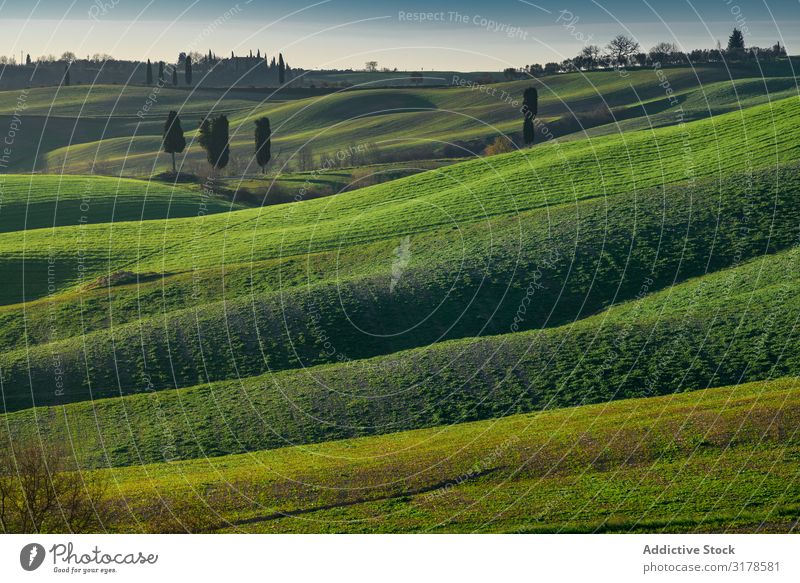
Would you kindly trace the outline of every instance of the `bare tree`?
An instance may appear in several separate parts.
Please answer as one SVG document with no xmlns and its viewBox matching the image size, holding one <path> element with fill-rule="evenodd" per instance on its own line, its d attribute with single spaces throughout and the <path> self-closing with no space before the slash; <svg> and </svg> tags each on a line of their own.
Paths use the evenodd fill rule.
<svg viewBox="0 0 800 583">
<path fill-rule="evenodd" d="M 595 45 L 586 45 L 581 51 L 580 56 L 588 69 L 591 70 L 595 69 L 599 63 L 601 54 L 601 50 L 599 46 Z"/>
<path fill-rule="evenodd" d="M 640 47 L 638 43 L 629 37 L 620 34 L 610 41 L 606 48 L 613 65 L 624 66 L 628 61 L 629 57 L 638 52 Z"/>
<path fill-rule="evenodd" d="M 678 49 L 675 44 L 667 42 L 660 42 L 650 49 L 649 54 L 652 61 L 662 63 L 667 62 L 672 54 L 678 52 Z"/>
<path fill-rule="evenodd" d="M 302 171 L 309 171 L 313 169 L 314 165 L 314 158 L 312 146 L 309 144 L 307 144 L 298 151 L 297 155 L 299 170 Z"/>
<path fill-rule="evenodd" d="M 365 67 L 366 71 L 371 72 L 376 72 L 378 69 L 378 62 L 376 61 L 369 61 L 365 63 Z"/>
<path fill-rule="evenodd" d="M 6 443 L 0 449 L 0 527 L 5 533 L 62 532 L 84 532 L 101 530 L 107 514 L 105 484 L 96 474 L 71 471 L 68 465 L 68 457 L 59 446 L 35 442 Z"/>
</svg>

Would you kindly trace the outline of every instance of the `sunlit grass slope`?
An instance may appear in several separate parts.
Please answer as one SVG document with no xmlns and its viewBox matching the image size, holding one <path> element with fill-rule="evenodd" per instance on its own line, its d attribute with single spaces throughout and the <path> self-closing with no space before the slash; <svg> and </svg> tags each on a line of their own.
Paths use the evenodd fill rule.
<svg viewBox="0 0 800 583">
<path fill-rule="evenodd" d="M 160 391 L 148 375 L 147 360 L 157 356 L 145 338 L 137 394 L 126 397 L 75 403 L 60 407 L 31 409 L 7 415 L 5 421 L 16 436 L 40 431 L 50 439 L 64 440 L 70 432 L 77 456 L 90 465 L 124 465 L 161 460 L 165 439 L 175 457 L 186 459 L 351 437 L 504 416 L 521 412 L 636 397 L 647 397 L 782 375 L 796 375 L 800 369 L 797 327 L 800 309 L 795 291 L 800 279 L 800 253 L 797 247 L 699 278 L 656 293 L 648 293 L 645 281 L 641 298 L 563 327 L 439 343 L 429 347 L 371 359 L 276 373 L 240 380 L 215 382 L 185 389 Z"/>
<path fill-rule="evenodd" d="M 797 377 L 646 399 L 511 416 L 501 419 L 240 455 L 103 471 L 117 509 L 109 529 L 134 532 L 437 532 L 789 532 L 797 522 L 800 487 L 797 459 L 800 454 L 800 394 Z M 169 443 L 164 441 L 166 456 L 171 454 Z"/>
<path fill-rule="evenodd" d="M 654 70 L 634 70 L 626 78 L 614 72 L 578 73 L 546 77 L 542 79 L 499 83 L 484 87 L 479 84 L 459 86 L 460 78 L 450 77 L 445 82 L 456 87 L 438 88 L 350 90 L 283 103 L 269 102 L 232 114 L 232 150 L 235 158 L 252 159 L 252 120 L 267 114 L 272 122 L 274 151 L 284 153 L 283 160 L 307 143 L 317 154 L 345 149 L 354 145 L 378 142 L 386 155 L 427 158 L 440 156 L 450 142 L 464 142 L 468 148 L 482 150 L 484 143 L 500 133 L 517 133 L 519 129 L 521 94 L 525 87 L 536 84 L 540 90 L 540 117 L 549 122 L 560 116 L 583 118 L 600 107 L 616 109 L 622 117 L 658 114 L 668 105 L 660 79 Z M 81 172 L 99 156 L 109 168 L 128 173 L 147 172 L 164 168 L 168 160 L 158 156 L 159 144 L 156 130 L 143 128 L 133 137 L 112 137 L 102 143 L 76 144 L 67 149 L 54 150 L 47 158 L 50 165 L 71 172 Z M 671 90 L 681 93 L 695 91 L 701 96 L 706 86 L 725 81 L 730 88 L 729 74 L 721 68 L 678 68 L 667 71 Z M 698 104 L 699 114 L 693 110 L 686 119 L 737 109 L 735 91 L 725 96 L 712 95 L 713 106 Z M 186 152 L 186 160 L 202 163 L 203 154 L 196 144 Z M 197 121 L 188 114 L 195 106 L 188 97 L 186 130 L 195 130 Z M 639 107 L 639 101 L 653 101 L 649 111 Z M 656 125 L 676 123 L 665 115 Z M 784 83 L 766 90 L 788 91 Z M 785 97 L 787 93 L 777 93 L 776 98 Z"/>
<path fill-rule="evenodd" d="M 145 374 L 155 390 L 381 355 L 452 339 L 563 325 L 641 295 L 643 286 L 649 294 L 681 281 L 794 246 L 798 239 L 800 173 L 794 165 L 782 169 L 731 175 L 722 181 L 701 181 L 533 211 L 405 238 L 345 247 L 333 251 L 163 277 L 128 278 L 114 285 L 67 293 L 0 309 L 0 345 L 7 349 L 0 362 L 5 374 L 7 407 L 16 408 L 138 392 Z M 63 374 L 59 399 L 52 391 L 54 355 Z M 398 245 L 406 245 L 408 260 L 400 273 L 394 269 Z M 69 316 L 80 311 L 80 320 Z"/>
<path fill-rule="evenodd" d="M 182 111 L 187 129 L 192 129 L 201 117 L 211 111 L 225 112 L 230 115 L 244 114 L 264 103 L 270 93 L 261 91 L 235 91 L 163 87 L 158 89 L 136 85 L 77 85 L 68 87 L 50 87 L 0 91 L 0 121 L 6 127 L 17 127 L 6 163 L 8 171 L 61 173 L 65 168 L 65 157 L 71 145 L 92 144 L 84 149 L 80 169 L 70 173 L 85 174 L 93 172 L 109 175 L 111 168 L 101 144 L 113 139 L 134 140 L 139 136 L 160 136 L 168 111 L 174 109 Z M 137 174 L 153 174 L 153 164 L 145 162 Z M 169 162 L 165 157 L 157 170 L 170 168 Z M 161 147 L 158 138 L 154 145 L 156 153 Z"/>
<path fill-rule="evenodd" d="M 0 175 L 0 191 L 2 198 L 0 209 L 0 232 L 28 231 L 50 227 L 72 226 L 86 224 L 138 221 L 176 217 L 196 217 L 201 212 L 214 213 L 239 209 L 241 205 L 233 204 L 219 197 L 202 197 L 196 192 L 176 186 L 155 182 L 93 176 L 45 175 Z"/>
<path fill-rule="evenodd" d="M 795 160 L 800 156 L 800 127 L 794 121 L 800 113 L 800 98 L 792 98 L 687 124 L 563 144 L 552 143 L 533 149 L 460 164 L 330 198 L 196 219 L 176 219 L 163 223 L 124 224 L 104 225 L 91 225 L 83 229 L 88 243 L 80 249 L 82 274 L 90 277 L 124 268 L 140 271 L 175 271 L 262 260 L 321 251 L 480 221 L 489 217 L 606 196 L 692 179 L 722 177 L 732 172 L 748 172 Z M 24 240 L 0 234 L 1 274 L 19 273 L 23 253 L 31 263 L 29 300 L 36 298 L 36 263 L 53 256 L 60 270 L 58 285 L 62 289 L 79 282 L 74 227 L 31 233 Z M 19 291 L 11 289 L 1 298 L 7 303 L 20 300 Z"/>
</svg>

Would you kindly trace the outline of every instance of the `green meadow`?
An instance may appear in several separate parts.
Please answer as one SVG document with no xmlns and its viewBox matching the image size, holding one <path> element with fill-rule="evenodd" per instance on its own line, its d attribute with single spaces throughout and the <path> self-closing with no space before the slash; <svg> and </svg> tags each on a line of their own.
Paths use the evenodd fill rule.
<svg viewBox="0 0 800 583">
<path fill-rule="evenodd" d="M 105 470 L 99 473 L 120 503 L 115 508 L 115 529 L 131 532 L 515 532 L 548 533 L 575 532 L 783 532 L 795 524 L 798 510 L 798 424 L 800 412 L 796 377 L 674 395 L 510 416 L 499 419 L 306 446 L 292 446 L 272 451 Z"/>
<path fill-rule="evenodd" d="M 46 141 L 20 134 L 8 173 L 0 175 L 0 372 L 2 440 L 67 444 L 70 469 L 106 485 L 106 531 L 127 532 L 785 532 L 795 527 L 800 509 L 797 471 L 800 280 L 800 98 L 794 78 L 709 67 L 562 74 L 480 86 L 449 73 L 440 86 L 398 87 L 305 88 L 287 91 L 162 88 L 108 85 L 29 89 L 24 127 L 51 131 Z M 195 125 L 207 113 L 226 113 L 231 121 L 231 169 L 209 177 Z M 483 149 L 499 136 L 519 134 L 521 91 L 537 84 L 540 101 L 537 145 L 489 156 Z M 173 108 L 181 114 L 189 149 L 178 157 L 183 175 L 169 176 L 169 156 L 161 151 L 163 119 Z M 261 176 L 252 162 L 254 120 L 266 114 L 271 119 L 273 160 Z M 13 116 L 20 92 L 0 92 L 0 116 Z M 344 151 L 336 167 L 320 167 Z"/>
</svg>

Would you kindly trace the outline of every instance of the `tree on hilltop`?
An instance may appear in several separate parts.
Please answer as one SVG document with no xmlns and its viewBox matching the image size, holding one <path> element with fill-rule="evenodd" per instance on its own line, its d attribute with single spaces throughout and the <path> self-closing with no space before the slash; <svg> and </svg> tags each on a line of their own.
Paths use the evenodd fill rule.
<svg viewBox="0 0 800 583">
<path fill-rule="evenodd" d="M 283 53 L 279 53 L 278 66 L 278 76 L 279 84 L 282 85 L 285 83 L 285 63 L 282 54 Z"/>
<path fill-rule="evenodd" d="M 150 59 L 147 60 L 146 69 L 146 83 L 148 86 L 153 84 L 153 74 L 152 67 Z"/>
<path fill-rule="evenodd" d="M 627 63 L 630 57 L 639 51 L 639 43 L 629 37 L 620 34 L 610 41 L 606 48 L 613 64 L 621 66 Z"/>
<path fill-rule="evenodd" d="M 599 46 L 595 45 L 586 45 L 581 51 L 579 56 L 583 65 L 589 70 L 594 70 L 600 62 L 601 50 Z"/>
<path fill-rule="evenodd" d="M 734 28 L 728 40 L 727 52 L 732 54 L 743 53 L 745 49 L 744 37 L 742 32 L 738 28 Z"/>
<path fill-rule="evenodd" d="M 648 54 L 651 61 L 664 64 L 669 62 L 672 55 L 680 50 L 678 48 L 674 43 L 666 42 L 660 42 L 651 48 Z"/>
</svg>

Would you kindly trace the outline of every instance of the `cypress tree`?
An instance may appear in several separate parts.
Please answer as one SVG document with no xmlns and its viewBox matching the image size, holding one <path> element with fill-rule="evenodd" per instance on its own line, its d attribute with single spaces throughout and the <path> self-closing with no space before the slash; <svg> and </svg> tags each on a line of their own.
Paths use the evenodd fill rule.
<svg viewBox="0 0 800 583">
<path fill-rule="evenodd" d="M 191 57 L 187 55 L 185 62 L 185 82 L 188 86 L 192 84 L 192 64 Z"/>
<path fill-rule="evenodd" d="M 256 158 L 257 164 L 262 168 L 262 173 L 266 173 L 266 167 L 271 158 L 271 131 L 269 117 L 263 117 L 256 120 L 255 125 L 255 142 Z"/>
<path fill-rule="evenodd" d="M 146 83 L 148 86 L 153 84 L 153 76 L 152 67 L 150 59 L 147 60 L 146 71 Z"/>
<path fill-rule="evenodd" d="M 173 67 L 172 70 L 172 85 L 177 87 L 178 83 L 178 78 L 177 67 Z"/>
<path fill-rule="evenodd" d="M 198 141 L 201 146 L 206 152 L 207 160 L 212 167 L 213 172 L 222 169 L 228 164 L 230 151 L 229 144 L 229 123 L 226 116 L 223 114 L 211 119 L 207 117 L 203 119 L 200 125 Z"/>
<path fill-rule="evenodd" d="M 538 112 L 538 90 L 534 87 L 528 87 L 523 94 L 523 112 L 524 116 L 523 129 L 523 141 L 525 145 L 533 145 L 535 136 L 533 120 Z"/>
<path fill-rule="evenodd" d="M 278 62 L 278 78 L 279 84 L 283 85 L 285 82 L 285 63 L 282 54 L 280 52 Z"/>
<path fill-rule="evenodd" d="M 214 145 L 214 149 L 216 154 L 216 161 L 214 165 L 217 170 L 225 168 L 229 161 L 230 150 L 229 141 L 229 123 L 226 115 L 222 114 L 215 118 L 212 124 L 212 137 Z"/>
<path fill-rule="evenodd" d="M 32 62 L 31 59 L 30 54 L 27 54 L 26 57 L 26 65 L 30 66 Z"/>
<path fill-rule="evenodd" d="M 183 151 L 186 144 L 185 138 L 177 112 L 173 110 L 169 112 L 167 120 L 164 126 L 163 135 L 163 151 L 172 155 L 172 170 L 174 175 L 176 173 L 175 154 Z"/>
<path fill-rule="evenodd" d="M 164 82 L 164 63 L 163 61 L 159 61 L 159 70 L 158 75 L 159 85 L 163 86 Z"/>
</svg>

